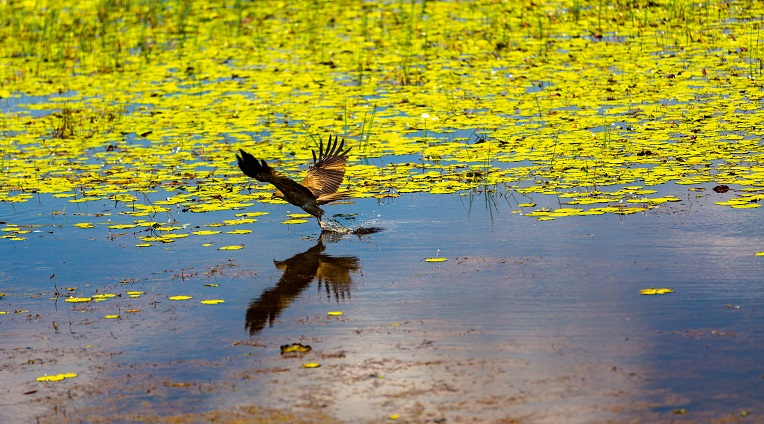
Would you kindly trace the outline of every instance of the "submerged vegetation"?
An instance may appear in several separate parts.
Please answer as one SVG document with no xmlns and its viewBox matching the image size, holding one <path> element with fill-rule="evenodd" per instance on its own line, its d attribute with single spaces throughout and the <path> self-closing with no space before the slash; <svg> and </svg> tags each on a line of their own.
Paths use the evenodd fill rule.
<svg viewBox="0 0 764 424">
<path fill-rule="evenodd" d="M 665 182 L 695 187 L 707 183 L 727 185 L 746 193 L 724 204 L 735 207 L 756 207 L 764 192 L 761 25 L 764 5 L 749 1 L 640 1 L 463 2 L 413 1 L 375 2 L 223 2 L 102 0 L 77 2 L 8 2 L 0 4 L 0 58 L 0 108 L 3 124 L 0 143 L 0 202 L 25 202 L 35 193 L 48 193 L 75 202 L 108 199 L 125 206 L 124 214 L 145 218 L 174 208 L 194 212 L 237 209 L 272 200 L 269 187 L 254 186 L 237 168 L 233 152 L 244 147 L 295 175 L 309 159 L 314 140 L 332 132 L 358 142 L 346 171 L 353 197 L 392 197 L 411 192 L 462 193 L 473 191 L 521 195 L 518 207 L 528 215 L 548 218 L 568 215 L 639 212 L 677 197 L 646 198 Z M 562 207 L 533 210 L 543 195 L 553 195 Z M 165 190 L 161 201 L 150 201 L 147 192 Z M 123 225 L 152 226 L 149 220 Z"/>
</svg>

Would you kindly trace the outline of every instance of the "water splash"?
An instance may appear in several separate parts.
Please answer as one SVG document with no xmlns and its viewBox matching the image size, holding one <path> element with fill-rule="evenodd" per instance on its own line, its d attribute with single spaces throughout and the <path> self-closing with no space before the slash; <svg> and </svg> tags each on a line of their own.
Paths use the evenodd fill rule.
<svg viewBox="0 0 764 424">
<path fill-rule="evenodd" d="M 336 220 L 327 218 L 327 219 L 320 219 L 320 226 L 323 231 L 342 235 L 347 234 L 364 235 L 378 233 L 384 229 L 380 227 L 364 227 L 363 225 L 355 228 L 349 228 L 344 226 Z"/>
<path fill-rule="evenodd" d="M 319 223 L 322 230 L 337 233 L 344 234 L 348 234 L 353 232 L 353 230 L 349 228 L 345 227 L 339 222 L 333 219 L 327 219 L 321 219 Z"/>
</svg>

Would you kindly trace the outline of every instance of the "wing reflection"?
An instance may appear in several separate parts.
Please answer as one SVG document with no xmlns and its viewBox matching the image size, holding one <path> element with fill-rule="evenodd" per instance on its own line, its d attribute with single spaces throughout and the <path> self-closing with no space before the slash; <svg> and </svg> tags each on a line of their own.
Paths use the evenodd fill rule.
<svg viewBox="0 0 764 424">
<path fill-rule="evenodd" d="M 276 286 L 267 290 L 257 299 L 251 302 L 246 313 L 246 326 L 251 336 L 263 329 L 267 322 L 270 327 L 273 321 L 314 279 L 318 280 L 319 288 L 324 287 L 328 297 L 333 295 L 337 299 L 350 298 L 350 287 L 352 283 L 351 271 L 360 272 L 359 258 L 351 256 L 335 257 L 322 253 L 325 247 L 321 238 L 316 245 L 283 261 L 274 260 L 275 266 L 284 271 Z"/>
</svg>

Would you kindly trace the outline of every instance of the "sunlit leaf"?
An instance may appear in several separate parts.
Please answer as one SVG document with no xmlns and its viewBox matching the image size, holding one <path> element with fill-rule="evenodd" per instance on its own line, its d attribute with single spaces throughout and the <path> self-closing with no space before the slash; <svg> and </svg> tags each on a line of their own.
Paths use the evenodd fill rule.
<svg viewBox="0 0 764 424">
<path fill-rule="evenodd" d="M 59 381 L 70 378 L 74 378 L 78 376 L 76 373 L 61 373 L 63 374 L 50 375 L 46 375 L 36 378 L 36 381 L 41 382 L 54 382 Z"/>
<path fill-rule="evenodd" d="M 232 245 L 228 246 L 223 246 L 218 249 L 219 250 L 238 250 L 243 248 L 245 246 L 243 245 Z"/>
<path fill-rule="evenodd" d="M 93 299 L 90 297 L 70 297 L 65 299 L 65 302 L 70 303 L 80 303 L 89 302 Z"/>
<path fill-rule="evenodd" d="M 220 234 L 221 232 L 222 231 L 214 230 L 202 230 L 198 231 L 195 231 L 191 234 L 203 236 L 206 235 L 211 235 Z"/>
<path fill-rule="evenodd" d="M 671 289 L 667 288 L 645 288 L 647 289 L 642 289 L 640 290 L 640 294 L 645 295 L 660 295 L 675 292 Z"/>
<path fill-rule="evenodd" d="M 248 234 L 252 233 L 252 230 L 248 230 L 241 229 L 237 230 L 234 230 L 225 232 L 228 234 L 239 235 L 244 234 Z"/>
<path fill-rule="evenodd" d="M 176 296 L 172 296 L 168 297 L 169 300 L 176 301 L 181 301 L 188 300 L 192 299 L 192 296 L 182 295 L 174 295 Z"/>
</svg>

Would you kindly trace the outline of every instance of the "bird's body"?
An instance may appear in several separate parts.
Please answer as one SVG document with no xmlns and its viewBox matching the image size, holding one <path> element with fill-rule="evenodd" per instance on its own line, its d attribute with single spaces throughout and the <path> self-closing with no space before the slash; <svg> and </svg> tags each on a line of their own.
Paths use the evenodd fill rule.
<svg viewBox="0 0 764 424">
<path fill-rule="evenodd" d="M 337 137 L 330 136 L 325 150 L 322 142 L 320 143 L 318 157 L 313 150 L 313 158 L 314 162 L 301 184 L 272 168 L 263 160 L 258 160 L 251 154 L 240 149 L 240 155 L 237 155 L 238 165 L 244 174 L 262 182 L 272 183 L 277 189 L 273 196 L 279 197 L 300 208 L 317 218 L 322 227 L 322 217 L 324 212 L 320 205 L 345 198 L 346 194 L 338 191 L 344 177 L 347 160 L 347 154 L 351 148 L 344 150 L 344 139 L 338 142 Z"/>
</svg>

